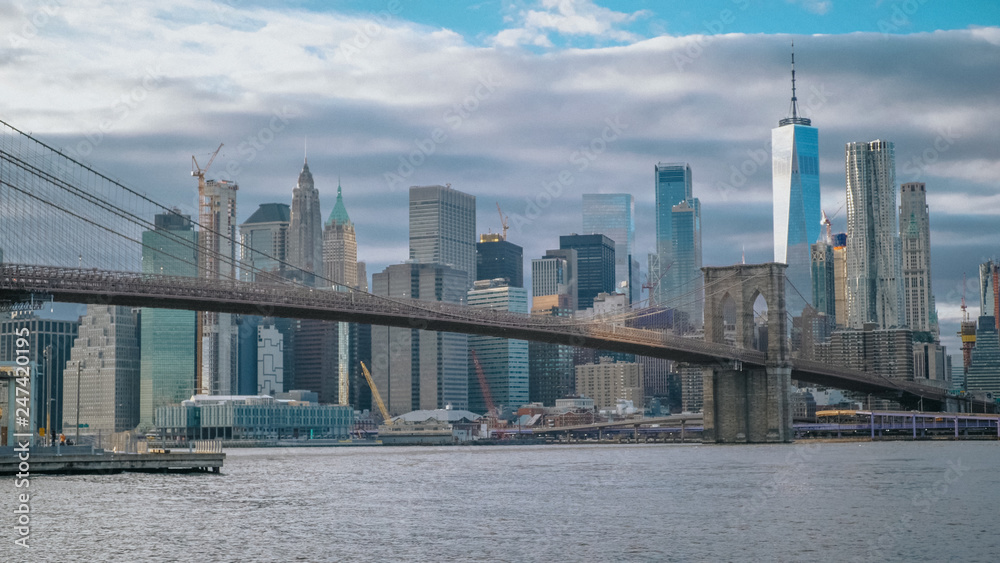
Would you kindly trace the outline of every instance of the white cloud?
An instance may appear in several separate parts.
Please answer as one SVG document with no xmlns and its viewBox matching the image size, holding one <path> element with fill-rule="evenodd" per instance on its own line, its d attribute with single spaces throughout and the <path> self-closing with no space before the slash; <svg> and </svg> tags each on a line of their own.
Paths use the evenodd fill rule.
<svg viewBox="0 0 1000 563">
<path fill-rule="evenodd" d="M 547 34 L 553 33 L 565 36 L 590 37 L 601 40 L 630 43 L 642 39 L 638 35 L 621 29 L 621 25 L 629 23 L 648 14 L 645 10 L 632 13 L 617 12 L 597 5 L 591 0 L 541 0 L 540 9 L 527 9 L 519 11 L 520 26 L 502 31 L 493 38 L 494 45 L 503 46 L 530 45 L 548 47 L 553 45 Z"/>
<path fill-rule="evenodd" d="M 824 15 L 828 13 L 832 7 L 832 0 L 787 0 L 791 3 L 800 5 L 808 11 L 820 15 Z"/>
</svg>

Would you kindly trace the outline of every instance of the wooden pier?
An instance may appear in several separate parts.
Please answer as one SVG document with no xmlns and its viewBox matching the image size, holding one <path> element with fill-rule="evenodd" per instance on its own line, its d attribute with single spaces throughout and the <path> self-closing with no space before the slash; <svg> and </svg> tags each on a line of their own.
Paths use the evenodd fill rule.
<svg viewBox="0 0 1000 563">
<path fill-rule="evenodd" d="M 60 452 L 50 447 L 30 448 L 28 452 L 11 452 L 9 446 L 0 456 L 0 475 L 16 475 L 23 472 L 23 464 L 27 464 L 29 474 L 111 474 L 125 472 L 210 472 L 219 473 L 227 454 L 220 452 L 190 452 L 186 450 L 162 450 L 143 453 L 118 453 L 100 450 L 89 451 L 91 448 L 78 448 L 86 451 L 80 451 L 75 448 L 62 448 Z"/>
</svg>

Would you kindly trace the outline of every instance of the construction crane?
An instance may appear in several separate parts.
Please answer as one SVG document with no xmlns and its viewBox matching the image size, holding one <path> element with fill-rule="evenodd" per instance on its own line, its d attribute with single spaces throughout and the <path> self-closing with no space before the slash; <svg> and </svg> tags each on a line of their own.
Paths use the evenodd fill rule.
<svg viewBox="0 0 1000 563">
<path fill-rule="evenodd" d="M 203 168 L 199 166 L 194 155 L 192 155 L 192 170 L 191 175 L 198 178 L 199 184 L 199 195 L 203 195 L 202 193 L 205 187 L 205 176 L 224 144 L 220 143 L 220 145 L 212 155 L 207 165 Z"/>
<path fill-rule="evenodd" d="M 206 313 L 199 311 L 196 315 L 196 339 L 197 345 L 195 355 L 196 375 L 195 388 L 201 393 L 209 393 L 208 389 L 204 386 L 207 382 L 203 380 L 202 372 L 203 360 L 202 342 L 204 335 L 205 320 Z M 192 168 L 191 175 L 198 178 L 198 199 L 201 213 L 205 213 L 206 197 L 206 186 L 205 175 L 224 144 L 221 143 L 212 155 L 206 166 L 202 169 L 198 164 L 196 158 L 192 154 Z M 204 275 L 207 270 L 207 252 L 199 252 L 199 276 Z M 203 217 L 199 214 L 199 222 L 204 230 L 205 221 Z M 203 233 L 199 236 L 205 237 L 207 233 Z"/>
<path fill-rule="evenodd" d="M 502 227 L 502 240 L 506 240 L 506 237 L 509 226 L 509 222 L 508 221 L 509 217 L 505 215 L 502 211 L 498 202 L 496 204 L 498 212 L 499 213 Z"/>
<path fill-rule="evenodd" d="M 392 420 L 389 415 L 388 411 L 382 399 L 374 381 L 369 371 L 363 362 L 361 362 L 362 371 L 371 389 L 373 398 L 383 417 L 384 423 L 387 427 L 392 425 Z"/>
<path fill-rule="evenodd" d="M 651 307 L 654 303 L 654 299 L 653 295 L 655 290 L 663 278 L 672 266 L 674 262 L 672 261 L 667 265 L 666 269 L 662 270 L 660 274 L 655 281 L 651 281 L 647 272 L 646 282 L 641 285 L 642 289 L 648 290 L 649 295 L 648 299 Z"/>
<path fill-rule="evenodd" d="M 961 329 L 957 335 L 961 337 L 963 357 L 964 378 L 963 378 L 965 390 L 967 387 L 967 378 L 969 369 L 971 365 L 971 354 L 976 345 L 976 322 L 970 320 L 965 300 L 966 294 L 966 277 L 963 272 L 963 293 L 961 303 L 961 308 L 963 316 L 963 320 L 960 325 Z"/>
<path fill-rule="evenodd" d="M 486 377 L 475 350 L 470 350 L 471 357 L 472 357 L 477 375 L 489 415 L 491 415 L 498 419 L 500 414 L 493 400 L 492 396 Z"/>
</svg>

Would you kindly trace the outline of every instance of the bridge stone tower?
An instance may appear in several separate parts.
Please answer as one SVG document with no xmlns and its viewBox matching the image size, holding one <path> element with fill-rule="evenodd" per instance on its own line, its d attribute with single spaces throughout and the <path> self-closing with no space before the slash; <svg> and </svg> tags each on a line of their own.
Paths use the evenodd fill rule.
<svg viewBox="0 0 1000 563">
<path fill-rule="evenodd" d="M 787 334 L 788 324 L 786 312 L 785 277 L 786 264 L 766 263 L 753 265 L 742 264 L 725 267 L 703 267 L 706 292 L 704 318 L 705 341 L 724 343 L 725 318 L 724 311 L 730 300 L 735 309 L 735 340 L 738 347 L 753 349 L 754 325 L 754 304 L 758 296 L 763 296 L 768 308 L 766 368 L 743 367 L 739 362 L 704 366 L 704 443 L 759 443 L 792 441 L 790 399 L 790 368 Z"/>
</svg>

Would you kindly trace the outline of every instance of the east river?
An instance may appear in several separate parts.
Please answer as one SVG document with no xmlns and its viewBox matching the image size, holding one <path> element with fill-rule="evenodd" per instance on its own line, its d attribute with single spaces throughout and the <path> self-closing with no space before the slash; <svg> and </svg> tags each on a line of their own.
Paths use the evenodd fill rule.
<svg viewBox="0 0 1000 563">
<path fill-rule="evenodd" d="M 996 442 L 918 442 L 842 443 L 800 442 L 783 446 L 595 445 L 230 449 L 222 474 L 136 474 L 73 476 L 34 476 L 31 480 L 31 536 L 28 550 L 14 545 L 14 477 L 0 480 L 0 506 L 5 507 L 0 561 L 93 562 L 186 561 L 208 562 L 305 561 L 525 562 L 530 561 L 933 561 L 990 562 L 1000 560 L 1000 445 Z"/>
</svg>

